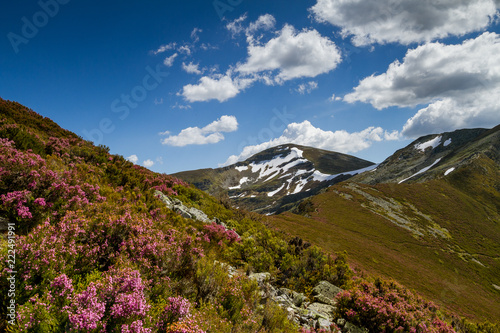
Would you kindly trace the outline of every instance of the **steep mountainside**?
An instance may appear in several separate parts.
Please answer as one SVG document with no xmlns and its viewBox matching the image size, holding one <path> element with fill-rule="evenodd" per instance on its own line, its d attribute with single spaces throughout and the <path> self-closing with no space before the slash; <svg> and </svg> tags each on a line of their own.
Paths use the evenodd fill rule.
<svg viewBox="0 0 500 333">
<path fill-rule="evenodd" d="M 234 206 L 241 207 L 261 213 L 276 213 L 286 210 L 295 205 L 298 200 L 308 197 L 331 185 L 347 179 L 360 172 L 374 168 L 373 163 L 352 156 L 314 148 L 290 144 L 286 144 L 268 149 L 257 154 L 242 162 L 219 169 L 206 169 L 182 172 L 173 175 L 193 184 L 197 187 L 214 195 L 228 195 Z"/>
<path fill-rule="evenodd" d="M 484 129 L 467 129 L 421 137 L 406 147 L 399 150 L 379 165 L 375 171 L 354 177 L 352 181 L 369 184 L 385 183 L 422 182 L 427 180 L 441 178 L 462 167 L 468 166 L 480 157 L 489 158 L 498 163 L 498 158 L 500 150 L 500 125 L 490 130 Z"/>
<path fill-rule="evenodd" d="M 383 232 L 392 230 L 378 225 L 377 214 L 361 216 L 357 204 L 372 190 L 355 185 L 352 194 L 340 184 L 335 198 L 343 202 L 333 214 L 351 214 L 335 234 L 323 227 L 332 224 L 323 220 L 305 219 L 289 235 L 265 226 L 267 218 L 258 214 L 237 210 L 175 177 L 156 173 L 125 160 L 122 156 L 109 154 L 108 147 L 94 145 L 21 105 L 0 99 L 0 332 L 51 332 L 222 333 L 287 332 L 296 333 L 353 332 L 499 332 L 498 325 L 472 323 L 443 308 L 392 280 L 375 278 L 350 268 L 343 250 L 365 241 L 366 247 L 373 246 L 373 260 L 377 260 L 386 241 Z M 490 212 L 492 206 L 483 206 L 467 215 L 465 211 L 448 208 L 447 215 L 455 212 L 468 222 L 491 215 L 481 230 L 462 228 L 463 235 L 451 228 L 459 222 L 447 223 L 437 216 L 419 228 L 415 227 L 422 219 L 422 205 L 411 206 L 404 202 L 416 218 L 410 229 L 396 230 L 394 240 L 403 235 L 401 247 L 419 249 L 404 232 L 416 229 L 416 238 L 461 241 L 460 247 L 442 247 L 451 259 L 459 255 L 466 261 L 459 269 L 469 269 L 469 264 L 484 265 L 483 271 L 491 270 L 490 282 L 497 284 L 494 265 L 498 242 L 495 238 L 497 217 Z M 313 240 L 328 249 L 322 241 L 326 236 L 346 243 L 346 247 L 336 246 L 337 253 L 327 252 L 296 236 L 311 222 L 317 223 L 312 226 L 323 233 Z M 491 294 L 479 295 L 463 313 L 494 319 L 498 306 Z M 471 206 L 470 199 L 453 190 L 440 192 L 447 200 L 434 196 L 428 197 L 430 207 L 437 204 Z M 383 266 L 394 266 L 393 275 L 399 279 L 406 252 L 389 251 L 393 256 Z M 351 222 L 379 228 L 381 232 L 372 237 L 367 231 L 346 234 Z M 319 198 L 328 198 L 324 208 L 335 207 L 328 191 L 314 198 L 319 214 L 321 209 Z M 482 246 L 467 244 L 468 231 L 472 240 L 480 232 Z M 470 276 L 482 284 L 481 275 L 469 270 Z M 462 292 L 462 279 L 457 286 L 451 285 L 451 291 Z M 359 262 L 365 262 L 366 251 L 359 251 Z M 452 281 L 445 270 L 441 278 Z M 382 208 L 371 207 L 373 211 L 382 214 Z M 495 192 L 480 193 L 486 198 Z M 451 177 L 458 177 L 463 171 L 459 170 Z M 344 236 L 350 237 L 349 243 L 342 240 Z"/>
<path fill-rule="evenodd" d="M 325 192 L 306 200 L 301 206 L 305 208 L 302 215 L 286 213 L 270 218 L 268 223 L 285 231 L 292 232 L 307 240 L 328 250 L 347 249 L 359 267 L 373 274 L 392 277 L 424 294 L 438 303 L 462 313 L 497 321 L 500 310 L 500 186 L 500 126 L 490 129 L 464 130 L 423 137 L 391 156 L 374 171 L 358 175 L 345 182 L 334 185 Z"/>
</svg>

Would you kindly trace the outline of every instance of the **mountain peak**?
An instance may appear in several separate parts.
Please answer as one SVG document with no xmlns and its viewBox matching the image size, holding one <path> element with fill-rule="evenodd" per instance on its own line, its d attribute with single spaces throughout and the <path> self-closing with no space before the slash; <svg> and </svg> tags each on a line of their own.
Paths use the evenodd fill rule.
<svg viewBox="0 0 500 333">
<path fill-rule="evenodd" d="M 494 159 L 498 159 L 500 131 L 500 125 L 490 130 L 481 128 L 473 129 L 464 129 L 448 132 L 423 136 L 417 139 L 404 148 L 397 151 L 378 166 L 376 172 L 356 176 L 351 180 L 368 184 L 418 182 L 446 176 L 463 165 L 470 163 L 472 155 L 483 154 Z"/>
<path fill-rule="evenodd" d="M 246 160 L 223 168 L 196 170 L 178 173 L 175 176 L 190 182 L 201 189 L 213 194 L 225 193 L 234 205 L 263 213 L 276 213 L 284 210 L 301 199 L 319 193 L 320 190 L 333 184 L 347 179 L 358 173 L 374 166 L 374 163 L 348 155 L 315 148 L 292 144 L 285 144 L 269 148 L 254 155 Z"/>
</svg>

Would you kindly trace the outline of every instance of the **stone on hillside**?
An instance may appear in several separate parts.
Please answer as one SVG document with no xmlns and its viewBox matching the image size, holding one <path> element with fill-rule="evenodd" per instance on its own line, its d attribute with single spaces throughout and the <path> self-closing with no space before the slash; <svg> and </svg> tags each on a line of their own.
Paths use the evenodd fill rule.
<svg viewBox="0 0 500 333">
<path fill-rule="evenodd" d="M 281 288 L 277 290 L 278 295 L 285 295 L 291 302 L 293 304 L 297 307 L 301 307 L 307 300 L 307 298 L 303 293 L 299 293 L 295 291 L 285 288 Z"/>
<path fill-rule="evenodd" d="M 175 206 L 173 210 L 178 214 L 185 218 L 190 219 L 192 218 L 191 214 L 186 210 L 183 208 L 185 207 Z"/>
<path fill-rule="evenodd" d="M 7 218 L 1 217 L 0 218 L 0 231 L 6 231 L 8 230 L 8 226 L 9 220 Z"/>
<path fill-rule="evenodd" d="M 160 191 L 156 190 L 155 192 L 155 196 L 157 196 L 169 209 L 173 209 L 174 204 L 172 200 L 167 196 Z"/>
<path fill-rule="evenodd" d="M 318 318 L 324 318 L 329 320 L 332 321 L 334 316 L 334 312 L 336 309 L 335 307 L 327 304 L 319 303 L 311 303 L 307 308 L 307 310 L 311 311 L 312 313 L 316 313 Z"/>
<path fill-rule="evenodd" d="M 271 279 L 271 274 L 267 272 L 262 272 L 264 273 L 252 273 L 248 276 L 250 280 L 255 280 L 259 286 L 260 287 L 262 288 L 264 286 L 265 282 L 269 281 L 270 277 Z"/>
<path fill-rule="evenodd" d="M 335 305 L 336 301 L 334 300 L 336 295 L 343 291 L 341 288 L 335 286 L 327 281 L 321 281 L 313 290 L 313 297 L 315 301 L 326 304 Z"/>
<path fill-rule="evenodd" d="M 345 325 L 342 330 L 342 333 L 368 333 L 369 331 L 369 330 L 365 328 L 361 328 L 352 324 L 348 322 L 346 322 Z"/>
<path fill-rule="evenodd" d="M 330 320 L 322 318 L 318 318 L 316 326 L 317 329 L 321 329 L 328 330 L 332 324 L 332 322 Z"/>
<path fill-rule="evenodd" d="M 170 209 L 174 211 L 180 215 L 185 218 L 198 220 L 205 223 L 209 223 L 212 222 L 204 212 L 200 210 L 193 207 L 188 207 L 183 204 L 179 199 L 175 198 L 171 198 L 167 196 L 160 191 L 155 191 L 155 195 Z"/>
</svg>

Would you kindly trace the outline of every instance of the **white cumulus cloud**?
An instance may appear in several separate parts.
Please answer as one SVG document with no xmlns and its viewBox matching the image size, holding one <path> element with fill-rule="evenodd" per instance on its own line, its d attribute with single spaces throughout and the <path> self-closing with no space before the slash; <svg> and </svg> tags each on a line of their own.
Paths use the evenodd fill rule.
<svg viewBox="0 0 500 333">
<path fill-rule="evenodd" d="M 248 146 L 244 147 L 242 152 L 238 155 L 231 155 L 223 165 L 229 165 L 244 160 L 261 151 L 278 145 L 290 143 L 345 153 L 353 153 L 370 147 L 373 142 L 377 142 L 385 140 L 398 140 L 400 136 L 397 131 L 389 132 L 385 131 L 380 127 L 371 127 L 359 132 L 350 133 L 344 130 L 330 131 L 325 131 L 312 125 L 308 120 L 298 123 L 293 123 L 289 124 L 280 137 L 271 140 L 257 145 Z"/>
<path fill-rule="evenodd" d="M 314 90 L 318 88 L 318 83 L 315 81 L 311 81 L 306 83 L 300 84 L 296 90 L 299 94 L 303 94 L 307 93 L 308 94 L 312 92 Z"/>
<path fill-rule="evenodd" d="M 137 160 L 139 160 L 137 155 L 134 154 L 126 158 L 129 161 L 135 164 L 139 161 Z"/>
<path fill-rule="evenodd" d="M 297 32 L 292 26 L 287 24 L 283 28 L 279 33 L 277 37 L 273 38 L 266 43 L 262 45 L 251 36 L 247 38 L 249 43 L 248 50 L 248 57 L 246 62 L 237 66 L 237 70 L 241 73 L 246 74 L 277 70 L 279 74 L 275 77 L 278 82 L 303 77 L 314 77 L 320 74 L 326 73 L 334 69 L 341 61 L 341 54 L 335 43 L 326 37 L 321 36 L 316 30 L 304 30 Z"/>
<path fill-rule="evenodd" d="M 344 100 L 350 103 L 357 101 L 368 103 L 378 109 L 394 106 L 403 107 L 413 107 L 419 105 L 427 105 L 405 124 L 402 133 L 410 138 L 427 134 L 452 130 L 465 127 L 490 127 L 500 123 L 500 53 L 500 35 L 494 33 L 486 32 L 476 38 L 467 40 L 461 44 L 449 45 L 438 43 L 429 43 L 408 51 L 402 62 L 394 61 L 385 73 L 368 77 L 362 80 L 353 92 L 344 96 Z"/>
<path fill-rule="evenodd" d="M 382 44 L 396 42 L 403 44 L 426 42 L 450 36 L 461 36 L 471 32 L 483 30 L 496 18 L 500 2 L 493 0 L 380 0 L 375 1 L 359 0 L 317 0 L 317 2 L 310 10 L 317 21 L 330 23 L 341 28 L 343 37 L 353 36 L 352 40 L 355 45 L 359 46 L 377 43 Z"/>
<path fill-rule="evenodd" d="M 175 60 L 175 59 L 178 55 L 179 54 L 175 53 L 170 56 L 165 58 L 163 64 L 164 62 L 164 65 L 168 67 L 172 67 Z"/>
<path fill-rule="evenodd" d="M 255 22 L 251 22 L 247 30 L 248 33 L 252 33 L 261 29 L 266 30 L 268 30 L 273 29 L 276 23 L 275 17 L 269 14 L 265 14 L 260 16 L 259 17 Z"/>
<path fill-rule="evenodd" d="M 189 64 L 185 64 L 183 61 L 182 65 L 182 69 L 188 73 L 193 74 L 202 74 L 202 70 L 199 69 L 199 64 L 194 64 L 196 63 L 190 62 Z"/>
<path fill-rule="evenodd" d="M 257 79 L 253 78 L 237 77 L 233 79 L 230 70 L 225 74 L 215 74 L 211 76 L 207 76 L 201 77 L 198 84 L 189 84 L 183 87 L 182 93 L 179 93 L 189 102 L 196 102 L 207 101 L 215 99 L 222 102 L 234 97 L 253 83 Z"/>
<path fill-rule="evenodd" d="M 143 163 L 144 166 L 148 168 L 152 167 L 154 164 L 154 162 L 152 160 L 148 159 L 147 161 L 146 159 Z"/>
<path fill-rule="evenodd" d="M 276 21 L 274 17 L 270 14 L 265 14 L 260 16 L 256 21 L 249 23 L 248 28 L 243 25 L 247 18 L 247 14 L 245 14 L 230 22 L 226 25 L 226 29 L 232 33 L 233 37 L 243 32 L 248 35 L 252 34 L 260 30 L 270 30 L 274 28 Z"/>
<path fill-rule="evenodd" d="M 177 135 L 172 135 L 162 140 L 162 144 L 167 145 L 181 147 L 188 145 L 196 145 L 213 144 L 218 142 L 224 140 L 223 132 L 232 132 L 237 130 L 238 124 L 236 117 L 224 115 L 215 121 L 202 128 L 196 127 L 189 127 L 183 130 Z"/>
</svg>

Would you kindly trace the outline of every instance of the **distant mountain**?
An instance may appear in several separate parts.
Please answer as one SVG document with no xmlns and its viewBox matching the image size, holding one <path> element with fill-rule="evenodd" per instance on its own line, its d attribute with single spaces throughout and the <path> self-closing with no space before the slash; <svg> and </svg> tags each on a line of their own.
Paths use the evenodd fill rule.
<svg viewBox="0 0 500 333">
<path fill-rule="evenodd" d="M 283 213 L 268 218 L 269 225 L 298 236 L 329 251 L 346 249 L 359 267 L 374 275 L 390 276 L 419 291 L 439 304 L 462 313 L 472 313 L 478 318 L 498 320 L 498 315 L 492 318 L 491 313 L 500 313 L 500 215 L 500 125 L 492 129 L 469 129 L 426 136 L 418 139 L 389 157 L 372 171 L 359 174 L 346 181 L 332 186 L 321 193 L 307 199 L 299 206 L 306 209 Z"/>
<path fill-rule="evenodd" d="M 265 150 L 241 162 L 226 167 L 215 169 L 205 169 L 182 172 L 174 174 L 174 176 L 189 182 L 213 195 L 223 196 L 227 195 L 234 205 L 261 213 L 277 213 L 288 209 L 296 205 L 297 201 L 318 193 L 323 189 L 334 184 L 348 179 L 358 173 L 374 168 L 374 163 L 348 155 L 314 148 L 291 144 L 285 144 Z"/>
<path fill-rule="evenodd" d="M 494 161 L 499 162 L 500 142 L 500 125 L 490 130 L 484 129 L 466 129 L 450 132 L 425 136 L 416 140 L 404 148 L 397 151 L 378 166 L 375 171 L 355 176 L 351 181 L 368 184 L 389 183 L 402 183 L 421 182 L 433 179 L 438 179 L 449 175 L 455 171 L 477 161 L 480 156 Z"/>
<path fill-rule="evenodd" d="M 450 160 L 466 161 L 446 176 L 419 183 L 411 181 L 372 185 L 344 182 L 325 187 L 358 172 L 349 170 L 375 167 L 372 163 L 349 156 L 300 146 L 285 145 L 257 154 L 248 160 L 226 168 L 191 173 L 201 184 L 219 186 L 224 193 L 249 193 L 257 198 L 295 198 L 313 193 L 323 186 L 321 193 L 299 202 L 295 213 L 266 216 L 235 209 L 175 177 L 156 173 L 128 161 L 122 156 L 110 154 L 107 147 L 94 145 L 21 105 L 0 98 L 0 266 L 0 290 L 11 290 L 0 294 L 0 319 L 0 331 L 64 332 L 71 331 L 198 332 L 316 332 L 320 331 L 351 332 L 499 332 L 498 327 L 487 323 L 475 324 L 457 316 L 457 312 L 475 320 L 488 319 L 498 323 L 500 283 L 500 175 L 497 133 L 487 130 L 445 157 Z M 443 307 L 438 307 L 393 280 L 406 284 Z M 346 260 L 356 265 L 352 271 Z"/>
</svg>

